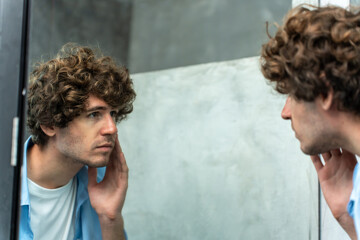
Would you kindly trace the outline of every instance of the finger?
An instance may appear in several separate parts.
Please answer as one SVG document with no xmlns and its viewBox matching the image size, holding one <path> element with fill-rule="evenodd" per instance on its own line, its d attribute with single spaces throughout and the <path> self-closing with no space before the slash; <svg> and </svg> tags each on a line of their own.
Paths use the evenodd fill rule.
<svg viewBox="0 0 360 240">
<path fill-rule="evenodd" d="M 127 174 L 129 170 L 127 165 L 125 157 L 123 151 L 120 156 L 121 171 Z"/>
<path fill-rule="evenodd" d="M 348 162 L 349 162 L 354 165 L 356 165 L 358 161 L 357 160 L 356 155 L 351 152 L 347 150 L 343 149 L 342 148 L 343 156 Z"/>
<path fill-rule="evenodd" d="M 111 156 L 113 158 L 118 158 L 120 153 L 122 152 L 118 138 L 115 139 L 114 147 L 112 151 Z"/>
<path fill-rule="evenodd" d="M 113 153 L 113 163 L 114 169 L 116 169 L 118 171 L 122 171 L 122 166 L 121 159 L 123 155 L 121 147 L 118 139 L 116 139 Z"/>
<path fill-rule="evenodd" d="M 125 189 L 127 189 L 128 185 L 128 175 L 129 171 L 124 154 L 122 152 L 121 155 L 120 160 L 121 166 L 121 170 L 120 175 L 118 179 L 120 185 L 124 186 Z"/>
<path fill-rule="evenodd" d="M 345 149 L 342 149 L 342 153 L 348 155 L 355 155 L 353 153 Z"/>
<path fill-rule="evenodd" d="M 121 152 L 122 151 L 118 137 L 119 136 L 116 136 L 114 144 L 114 150 L 117 152 Z"/>
<path fill-rule="evenodd" d="M 97 168 L 89 167 L 88 168 L 88 187 L 91 187 L 96 185 L 97 183 Z"/>
<path fill-rule="evenodd" d="M 331 155 L 337 156 L 341 156 L 342 153 L 341 152 L 339 148 L 338 149 L 334 149 L 330 151 Z"/>
<path fill-rule="evenodd" d="M 329 160 L 330 160 L 331 156 L 331 153 L 330 152 L 326 152 L 321 154 L 325 162 Z"/>
<path fill-rule="evenodd" d="M 320 158 L 319 155 L 311 155 L 310 157 L 317 172 L 323 168 L 324 167 L 323 163 L 322 163 Z"/>
<path fill-rule="evenodd" d="M 114 175 L 117 170 L 119 164 L 118 161 L 120 154 L 119 155 L 119 150 L 116 145 L 116 141 L 113 149 L 110 155 L 109 161 L 107 165 L 106 164 L 106 169 L 105 174 L 103 180 L 112 179 Z"/>
<path fill-rule="evenodd" d="M 115 142 L 118 147 L 119 151 L 122 152 L 122 150 L 118 137 L 117 137 Z"/>
<path fill-rule="evenodd" d="M 116 160 L 118 159 L 121 152 L 121 148 L 118 140 L 116 137 L 115 141 L 114 146 L 110 155 L 110 159 L 108 165 L 108 167 L 115 164 Z"/>
</svg>

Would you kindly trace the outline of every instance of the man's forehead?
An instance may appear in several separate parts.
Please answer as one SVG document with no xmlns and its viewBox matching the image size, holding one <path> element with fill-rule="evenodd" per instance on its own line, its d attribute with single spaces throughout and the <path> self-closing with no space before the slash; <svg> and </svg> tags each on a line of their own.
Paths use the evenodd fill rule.
<svg viewBox="0 0 360 240">
<path fill-rule="evenodd" d="M 87 100 L 85 104 L 85 111 L 88 111 L 94 109 L 115 109 L 107 104 L 104 100 L 93 95 L 90 95 Z"/>
</svg>

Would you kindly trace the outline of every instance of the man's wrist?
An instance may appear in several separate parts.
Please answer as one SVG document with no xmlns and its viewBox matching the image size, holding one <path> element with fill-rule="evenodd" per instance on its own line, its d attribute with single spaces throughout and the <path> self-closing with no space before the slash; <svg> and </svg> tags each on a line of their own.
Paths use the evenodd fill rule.
<svg viewBox="0 0 360 240">
<path fill-rule="evenodd" d="M 356 232 L 353 219 L 347 212 L 343 214 L 340 217 L 336 218 L 339 223 L 349 236 L 352 240 L 356 240 L 357 238 Z"/>
<path fill-rule="evenodd" d="M 102 233 L 102 236 L 104 240 L 113 240 L 111 239 L 121 240 L 125 239 L 124 226 L 124 221 L 122 215 L 120 214 L 119 216 L 113 217 L 109 217 L 105 215 L 99 215 L 99 219 Z"/>
</svg>

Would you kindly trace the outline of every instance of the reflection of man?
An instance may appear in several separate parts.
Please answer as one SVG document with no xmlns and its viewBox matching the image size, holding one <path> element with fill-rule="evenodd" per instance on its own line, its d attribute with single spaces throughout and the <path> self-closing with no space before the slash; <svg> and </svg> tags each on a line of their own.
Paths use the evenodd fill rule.
<svg viewBox="0 0 360 240">
<path fill-rule="evenodd" d="M 276 90 L 284 94 L 289 94 L 281 114 L 282 118 L 291 120 L 292 127 L 304 153 L 310 155 L 316 169 L 324 196 L 334 216 L 352 239 L 356 239 L 356 233 L 360 238 L 360 175 L 354 154 L 360 155 L 360 13 L 353 13 L 337 7 L 328 7 L 309 10 L 302 8 L 296 8 L 287 15 L 284 25 L 278 29 L 276 36 L 270 39 L 268 43 L 263 45 L 261 61 L 263 75 L 276 85 Z M 320 159 L 318 154 L 322 154 L 324 165 Z"/>
<path fill-rule="evenodd" d="M 48 62 L 38 65 L 32 73 L 28 96 L 28 125 L 32 137 L 26 142 L 22 175 L 21 211 L 20 226 L 20 239 L 125 239 L 123 219 L 121 213 L 127 189 L 128 169 L 117 138 L 117 129 L 116 124 L 132 111 L 132 105 L 135 95 L 128 72 L 124 67 L 119 67 L 108 57 L 97 58 L 90 48 L 72 46 L 68 45 L 64 47 L 61 53 L 54 59 Z"/>
</svg>

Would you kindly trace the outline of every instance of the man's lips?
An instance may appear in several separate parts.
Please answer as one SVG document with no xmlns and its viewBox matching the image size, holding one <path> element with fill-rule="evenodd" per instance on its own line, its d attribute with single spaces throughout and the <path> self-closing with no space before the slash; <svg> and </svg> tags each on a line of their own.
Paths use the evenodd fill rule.
<svg viewBox="0 0 360 240">
<path fill-rule="evenodd" d="M 114 144 L 109 143 L 107 144 L 102 144 L 97 146 L 96 149 L 108 151 L 108 150 L 112 150 L 114 146 Z"/>
<path fill-rule="evenodd" d="M 102 147 L 111 147 L 112 149 L 113 145 L 114 144 L 104 144 L 102 145 L 96 146 L 101 148 Z"/>
</svg>

